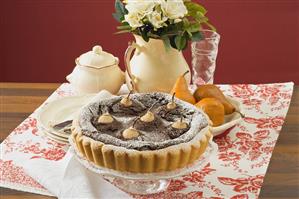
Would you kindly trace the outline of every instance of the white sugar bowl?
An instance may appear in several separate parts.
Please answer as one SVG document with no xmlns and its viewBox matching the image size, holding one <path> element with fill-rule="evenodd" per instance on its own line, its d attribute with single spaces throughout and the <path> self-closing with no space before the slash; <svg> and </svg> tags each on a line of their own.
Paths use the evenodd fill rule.
<svg viewBox="0 0 299 199">
<path fill-rule="evenodd" d="M 117 93 L 125 80 L 124 76 L 124 72 L 118 67 L 119 59 L 111 54 L 103 51 L 101 46 L 94 46 L 92 50 L 88 52 L 83 54 L 75 60 L 76 66 L 71 74 L 69 74 L 66 78 L 76 90 L 78 92 L 82 94 L 87 93 L 97 93 L 102 90 L 106 90 L 113 94 Z"/>
</svg>

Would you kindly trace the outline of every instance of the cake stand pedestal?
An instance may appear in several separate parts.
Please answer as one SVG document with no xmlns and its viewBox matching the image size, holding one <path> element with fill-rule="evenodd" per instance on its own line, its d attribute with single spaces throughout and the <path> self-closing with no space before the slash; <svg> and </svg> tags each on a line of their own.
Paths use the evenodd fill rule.
<svg viewBox="0 0 299 199">
<path fill-rule="evenodd" d="M 136 194 L 142 194 L 142 195 L 158 193 L 166 190 L 171 180 L 172 179 L 189 173 L 196 170 L 201 170 L 209 161 L 210 157 L 214 156 L 218 150 L 218 146 L 211 139 L 206 150 L 199 160 L 192 164 L 186 167 L 172 171 L 153 173 L 140 173 L 122 172 L 98 166 L 91 162 L 85 159 L 75 148 L 72 139 L 69 139 L 71 146 L 70 150 L 75 156 L 78 161 L 85 167 L 91 171 L 95 173 L 100 175 L 112 183 L 119 188 L 129 193 Z"/>
</svg>

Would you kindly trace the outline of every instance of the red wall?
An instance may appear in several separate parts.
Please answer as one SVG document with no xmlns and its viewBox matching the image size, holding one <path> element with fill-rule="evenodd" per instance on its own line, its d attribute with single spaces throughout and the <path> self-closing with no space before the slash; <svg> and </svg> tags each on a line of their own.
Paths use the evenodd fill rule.
<svg viewBox="0 0 299 199">
<path fill-rule="evenodd" d="M 101 44 L 105 50 L 110 52 L 122 59 L 125 50 L 128 42 L 132 38 L 129 34 L 115 35 L 117 24 L 111 16 L 114 2 L 105 0 L 0 0 L 0 21 L 1 25 L 0 36 L 1 81 L 40 82 L 63 82 L 67 74 L 71 72 L 74 65 L 74 59 L 82 53 L 88 50 L 95 44 Z M 290 81 L 294 81 L 299 85 L 299 0 L 203 0 L 202 2 L 208 9 L 210 18 L 217 28 L 222 37 L 217 63 L 215 83 L 260 83 Z M 190 64 L 190 50 L 186 50 L 185 55 Z"/>
</svg>

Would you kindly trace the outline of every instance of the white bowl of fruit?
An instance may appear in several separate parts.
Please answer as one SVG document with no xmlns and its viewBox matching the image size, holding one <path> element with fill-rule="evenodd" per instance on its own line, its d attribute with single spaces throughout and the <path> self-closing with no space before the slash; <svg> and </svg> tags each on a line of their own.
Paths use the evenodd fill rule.
<svg viewBox="0 0 299 199">
<path fill-rule="evenodd" d="M 244 116 L 242 113 L 242 107 L 240 103 L 236 100 L 228 96 L 225 96 L 222 92 L 217 86 L 212 84 L 208 84 L 202 85 L 194 89 L 194 93 L 192 94 L 184 77 L 182 74 L 177 80 L 171 92 L 175 97 L 193 104 L 197 107 L 201 109 L 206 113 L 209 118 L 211 122 L 211 130 L 214 136 L 217 136 L 223 134 L 236 125 L 241 122 Z"/>
</svg>

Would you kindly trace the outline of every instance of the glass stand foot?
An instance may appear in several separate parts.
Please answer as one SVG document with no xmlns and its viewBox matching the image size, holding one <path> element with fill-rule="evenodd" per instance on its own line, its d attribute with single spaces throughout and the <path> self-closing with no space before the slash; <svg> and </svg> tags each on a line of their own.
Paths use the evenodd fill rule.
<svg viewBox="0 0 299 199">
<path fill-rule="evenodd" d="M 152 194 L 164 191 L 166 190 L 170 182 L 170 180 L 131 180 L 119 178 L 115 178 L 113 181 L 114 184 L 119 188 L 126 191 L 127 192 L 135 194 L 140 194 L 144 195 L 148 194 Z"/>
</svg>

